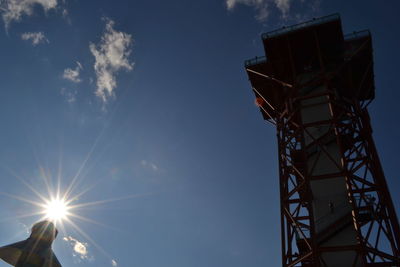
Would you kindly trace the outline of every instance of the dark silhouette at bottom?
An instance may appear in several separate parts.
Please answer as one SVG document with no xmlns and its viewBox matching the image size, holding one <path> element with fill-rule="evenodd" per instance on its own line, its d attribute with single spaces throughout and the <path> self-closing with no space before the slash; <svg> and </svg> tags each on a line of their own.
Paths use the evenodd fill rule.
<svg viewBox="0 0 400 267">
<path fill-rule="evenodd" d="M 34 224 L 31 230 L 31 234 L 29 238 L 23 241 L 0 247 L 0 258 L 15 267 L 61 267 L 61 266 L 51 247 L 52 243 L 55 239 L 58 233 L 57 230 L 52 222 L 46 220 Z"/>
</svg>

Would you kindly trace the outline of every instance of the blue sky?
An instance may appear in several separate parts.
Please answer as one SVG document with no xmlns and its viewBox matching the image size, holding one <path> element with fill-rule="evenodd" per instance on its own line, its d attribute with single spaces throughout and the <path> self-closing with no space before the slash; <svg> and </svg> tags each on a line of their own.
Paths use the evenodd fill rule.
<svg viewBox="0 0 400 267">
<path fill-rule="evenodd" d="M 400 182 L 397 174 L 400 128 L 397 102 L 400 96 L 397 83 L 400 39 L 398 20 L 399 1 L 384 1 L 270 0 L 137 1 L 117 0 L 0 0 L 0 76 L 1 80 L 0 97 L 0 175 L 2 183 L 0 198 L 0 244 L 6 244 L 27 238 L 27 230 L 40 216 L 25 216 L 39 209 L 15 197 L 41 201 L 24 182 L 46 195 L 45 179 L 56 185 L 59 176 L 63 192 L 77 176 L 72 191 L 73 196 L 90 189 L 75 200 L 74 204 L 92 203 L 73 212 L 86 219 L 70 217 L 80 231 L 67 222 L 53 246 L 62 266 L 193 267 L 280 266 L 280 235 L 276 129 L 263 121 L 254 101 L 243 65 L 244 60 L 263 53 L 260 33 L 323 15 L 340 12 L 345 33 L 368 28 L 373 32 L 376 88 L 376 99 L 370 107 L 375 139 L 397 211 L 400 211 Z"/>
</svg>

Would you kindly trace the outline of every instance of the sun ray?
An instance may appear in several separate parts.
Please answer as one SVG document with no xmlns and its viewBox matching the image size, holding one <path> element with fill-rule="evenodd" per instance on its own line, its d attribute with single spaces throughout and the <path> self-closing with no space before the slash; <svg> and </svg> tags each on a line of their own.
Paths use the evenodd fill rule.
<svg viewBox="0 0 400 267">
<path fill-rule="evenodd" d="M 80 197 L 88 192 L 98 185 L 103 179 L 101 179 L 92 184 L 85 189 L 84 189 L 80 192 L 72 196 L 68 199 L 65 200 L 68 205 L 73 202 L 79 199 Z"/>
<path fill-rule="evenodd" d="M 68 199 L 82 171 L 86 165 L 86 164 L 90 158 L 96 147 L 98 143 L 104 132 L 104 128 L 105 128 L 104 126 L 102 130 L 100 133 L 97 137 L 91 148 L 88 153 L 86 157 L 79 168 L 76 174 L 69 185 L 65 193 L 64 198 Z"/>
<path fill-rule="evenodd" d="M 61 185 L 62 169 L 62 165 L 63 153 L 62 145 L 60 149 L 60 150 L 58 166 L 57 177 L 57 190 L 56 197 L 59 198 L 60 198 L 61 189 Z"/>
<path fill-rule="evenodd" d="M 87 163 L 91 157 L 98 144 L 98 143 L 104 134 L 106 129 L 109 124 L 114 118 L 117 109 L 120 103 L 118 103 L 116 107 L 111 111 L 111 117 L 110 117 L 108 122 L 105 123 L 100 131 L 93 144 L 87 155 L 83 161 L 76 174 L 65 192 L 64 197 L 65 199 L 69 199 L 69 196 L 72 192 L 81 173 L 85 167 Z M 112 142 L 109 142 L 108 146 L 110 146 Z M 100 155 L 103 153 L 97 153 Z"/>
<path fill-rule="evenodd" d="M 16 178 L 27 187 L 37 196 L 43 201 L 46 201 L 46 198 L 41 194 L 31 185 L 13 171 L 11 169 L 4 167 L 8 172 Z"/>
<path fill-rule="evenodd" d="M 79 209 L 87 207 L 92 206 L 109 203 L 112 202 L 118 201 L 135 198 L 144 197 L 156 194 L 154 193 L 145 193 L 143 194 L 137 194 L 129 195 L 117 198 L 114 198 L 96 201 L 83 203 L 82 204 L 70 205 L 71 209 Z"/>
<path fill-rule="evenodd" d="M 119 229 L 114 227 L 98 222 L 94 220 L 92 220 L 83 216 L 81 216 L 75 213 L 71 213 L 70 216 L 81 220 L 87 222 L 104 227 L 105 228 L 119 232 L 123 232 Z"/>
<path fill-rule="evenodd" d="M 33 245 L 33 249 L 31 249 L 28 255 L 28 259 L 34 252 L 36 247 L 39 243 L 40 239 L 43 237 L 44 233 L 46 230 L 46 229 L 44 226 L 41 230 L 40 235 L 39 233 L 39 238 L 37 239 Z"/>
<path fill-rule="evenodd" d="M 46 172 L 46 170 L 42 167 L 39 168 L 40 172 L 40 176 L 43 180 L 47 189 L 47 192 L 50 197 L 50 198 L 54 198 L 54 195 L 52 190 L 53 186 L 52 187 L 51 181 L 49 177 Z"/>
<path fill-rule="evenodd" d="M 55 222 L 55 227 L 56 225 L 63 235 L 66 235 L 66 229 L 63 221 L 59 221 L 61 222 Z"/>
<path fill-rule="evenodd" d="M 22 197 L 15 195 L 3 192 L 0 192 L 0 195 L 4 195 L 21 201 L 31 204 L 35 205 L 35 206 L 43 208 L 44 206 L 44 204 Z"/>
<path fill-rule="evenodd" d="M 0 222 L 10 221 L 11 220 L 20 219 L 24 218 L 31 217 L 44 214 L 44 212 L 42 211 L 36 211 L 38 212 L 27 213 L 29 214 L 18 215 L 6 218 L 4 218 L 0 219 Z"/>
</svg>

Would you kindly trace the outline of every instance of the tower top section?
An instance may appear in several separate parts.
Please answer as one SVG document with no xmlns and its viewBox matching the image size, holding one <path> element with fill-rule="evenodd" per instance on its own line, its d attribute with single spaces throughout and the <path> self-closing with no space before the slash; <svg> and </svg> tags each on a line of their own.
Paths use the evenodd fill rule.
<svg viewBox="0 0 400 267">
<path fill-rule="evenodd" d="M 257 98 L 262 97 L 264 102 L 268 102 L 264 108 L 268 111 L 263 113 L 265 118 L 274 117 L 275 111 L 280 110 L 287 97 L 299 97 L 304 96 L 315 90 L 322 82 L 327 80 L 340 97 L 355 100 L 374 100 L 375 92 L 371 33 L 367 30 L 356 32 L 347 35 L 343 34 L 340 16 L 336 14 L 312 20 L 299 24 L 283 28 L 262 34 L 265 56 L 251 59 L 245 61 L 245 66 Z"/>
</svg>

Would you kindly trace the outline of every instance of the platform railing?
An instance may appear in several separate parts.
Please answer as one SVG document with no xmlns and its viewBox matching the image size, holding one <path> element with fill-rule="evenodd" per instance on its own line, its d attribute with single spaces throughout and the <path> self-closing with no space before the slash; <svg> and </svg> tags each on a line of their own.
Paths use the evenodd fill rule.
<svg viewBox="0 0 400 267">
<path fill-rule="evenodd" d="M 361 30 L 363 31 L 358 31 L 344 35 L 344 39 L 345 41 L 349 41 L 357 39 L 365 38 L 366 37 L 370 37 L 371 35 L 370 31 L 368 30 Z"/>
<path fill-rule="evenodd" d="M 256 57 L 245 61 L 244 66 L 245 64 L 245 68 L 246 67 L 257 65 L 263 63 L 265 63 L 267 60 L 266 56 L 262 56 L 260 57 Z"/>
<path fill-rule="evenodd" d="M 319 25 L 325 23 L 326 23 L 331 21 L 340 20 L 340 18 L 339 14 L 334 14 L 326 16 L 316 19 L 315 19 L 298 24 L 286 27 L 262 34 L 262 38 L 263 40 L 283 35 L 289 32 L 298 30 L 311 26 Z"/>
</svg>

